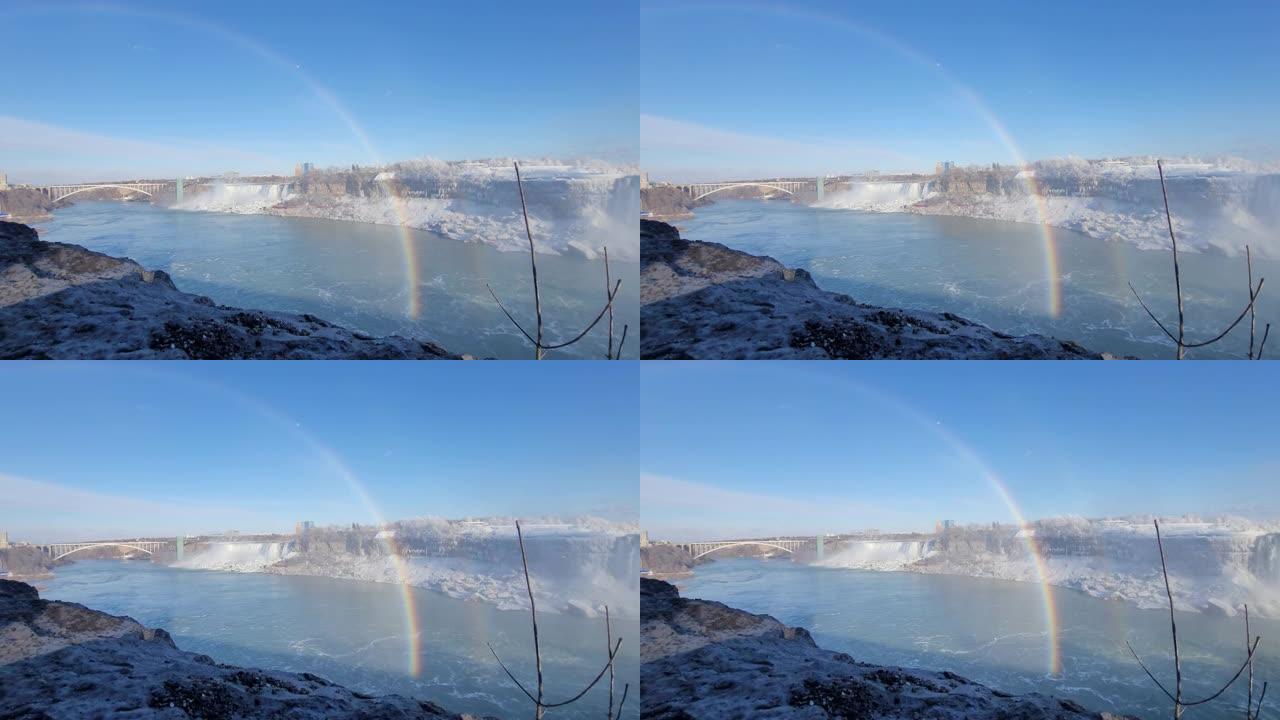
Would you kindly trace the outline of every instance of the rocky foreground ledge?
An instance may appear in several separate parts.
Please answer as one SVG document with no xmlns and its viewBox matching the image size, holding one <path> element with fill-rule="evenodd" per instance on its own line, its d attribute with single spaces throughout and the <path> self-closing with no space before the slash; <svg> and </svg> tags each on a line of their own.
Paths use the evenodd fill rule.
<svg viewBox="0 0 1280 720">
<path fill-rule="evenodd" d="M 207 656 L 181 651 L 163 629 L 148 629 L 130 618 L 109 615 L 72 603 L 41 600 L 33 586 L 0 578 L 0 718 L 16 720 L 62 718 L 249 718 L 343 718 L 351 720 L 432 719 L 468 720 L 474 716 L 453 714 L 431 703 L 395 696 L 372 697 L 343 688 L 315 675 L 267 671 L 218 664 Z"/>
<path fill-rule="evenodd" d="M 1039 694 L 1011 695 L 987 687 L 950 672 L 928 672 L 861 663 L 846 654 L 820 649 L 803 627 L 788 627 L 769 615 L 755 615 L 715 602 L 681 598 L 675 587 L 665 582 L 641 578 L 641 650 L 642 716 L 648 720 L 715 720 L 731 718 L 819 720 L 828 718 L 894 720 L 929 718 L 937 720 L 1126 720 L 1125 716 L 1090 711 L 1073 702 Z"/>
<path fill-rule="evenodd" d="M 821 290 L 804 269 L 789 269 L 771 257 L 751 255 L 716 243 L 687 241 L 667 223 L 641 219 L 641 359 L 1104 359 L 1102 355 L 1070 342 L 1040 335 L 1010 336 L 953 314 L 883 308 L 856 302 L 847 295 Z"/>
<path fill-rule="evenodd" d="M 0 222 L 0 359 L 457 359 L 455 355 L 432 343 L 395 336 L 376 338 L 336 326 L 312 315 L 266 312 L 217 305 L 209 298 L 179 291 L 164 271 L 149 271 L 129 259 L 111 257 L 75 245 L 40 241 L 35 230 L 19 223 Z"/>
</svg>

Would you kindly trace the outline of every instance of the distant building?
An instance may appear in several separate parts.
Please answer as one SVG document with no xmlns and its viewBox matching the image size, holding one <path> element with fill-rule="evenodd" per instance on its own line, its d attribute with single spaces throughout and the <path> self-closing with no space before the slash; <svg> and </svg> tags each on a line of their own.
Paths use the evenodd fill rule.
<svg viewBox="0 0 1280 720">
<path fill-rule="evenodd" d="M 650 184 L 647 172 L 642 172 L 640 178 L 640 185 L 641 189 L 647 189 L 650 185 Z"/>
<path fill-rule="evenodd" d="M 6 173 L 0 173 L 0 190 L 8 190 L 9 186 Z"/>
<path fill-rule="evenodd" d="M 308 520 L 306 521 L 298 521 L 295 526 L 295 535 L 299 537 L 303 537 L 310 533 L 314 528 L 314 522 Z"/>
<path fill-rule="evenodd" d="M 7 532 L 0 532 L 0 549 L 5 549 L 9 547 L 9 541 Z"/>
<path fill-rule="evenodd" d="M 954 162 L 948 161 L 941 161 L 936 163 L 935 168 L 935 174 L 939 176 L 947 175 L 956 168 Z"/>
<path fill-rule="evenodd" d="M 641 548 L 648 547 L 650 544 L 649 538 L 647 530 L 642 530 L 640 537 L 640 544 Z"/>
</svg>

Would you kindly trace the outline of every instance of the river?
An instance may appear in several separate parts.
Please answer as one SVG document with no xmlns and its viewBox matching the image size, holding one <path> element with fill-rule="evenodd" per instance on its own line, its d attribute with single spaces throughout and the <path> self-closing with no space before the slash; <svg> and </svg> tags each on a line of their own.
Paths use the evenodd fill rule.
<svg viewBox="0 0 1280 720">
<path fill-rule="evenodd" d="M 181 290 L 211 297 L 218 303 L 254 309 L 306 313 L 373 335 L 397 334 L 436 342 L 453 352 L 481 357 L 530 358 L 533 350 L 495 304 L 485 285 L 489 283 L 526 328 L 532 328 L 533 304 L 528 254 L 500 251 L 482 243 L 462 242 L 419 230 L 407 230 L 415 260 L 410 274 L 401 228 L 345 221 L 171 210 L 141 202 L 85 202 L 57 210 L 52 220 L 36 224 L 43 240 L 71 243 L 112 255 L 129 257 L 147 268 L 165 270 Z M 605 300 L 603 263 L 576 256 L 539 255 L 538 268 L 544 316 L 549 337 L 569 339 L 597 315 Z M 611 261 L 612 276 L 624 280 L 615 310 L 615 338 L 630 324 L 624 357 L 638 356 L 638 263 Z M 604 358 L 607 333 L 603 323 L 579 344 L 547 354 L 554 358 Z M 419 295 L 421 311 L 416 318 L 409 315 L 411 284 Z"/>
<path fill-rule="evenodd" d="M 1155 673 L 1172 688 L 1168 610 L 1144 610 L 1123 601 L 1102 600 L 1073 590 L 1051 589 L 1057 610 L 1062 669 L 1057 675 L 1049 672 L 1048 638 L 1043 599 L 1038 585 L 969 577 L 821 568 L 780 560 L 728 559 L 698 566 L 693 577 L 678 582 L 682 596 L 718 601 L 755 613 L 767 613 L 790 625 L 807 627 L 819 645 L 870 663 L 953 671 L 1005 692 L 1020 693 L 1038 691 L 1072 699 L 1090 708 L 1154 718 L 1169 717 L 1172 707 L 1129 655 L 1124 641 L 1131 642 Z M 1209 693 L 1231 677 L 1245 659 L 1243 619 L 1178 612 L 1177 617 L 1186 696 L 1197 698 Z M 1252 634 L 1262 636 L 1255 667 L 1255 700 L 1264 680 L 1280 681 L 1280 621 L 1251 618 Z M 1187 720 L 1227 720 L 1241 717 L 1246 685 L 1241 679 L 1219 701 L 1185 711 Z"/>
<path fill-rule="evenodd" d="M 808 269 L 822 288 L 851 295 L 858 301 L 883 306 L 953 312 L 1010 334 L 1040 333 L 1078 342 L 1094 351 L 1146 358 L 1172 358 L 1174 347 L 1136 302 L 1127 284 L 1131 281 L 1159 317 L 1177 332 L 1171 254 L 1163 251 L 1141 250 L 1126 242 L 1109 242 L 1067 230 L 1055 229 L 1062 311 L 1055 317 L 1049 313 L 1049 287 L 1042 234 L 1038 225 L 954 217 L 817 208 L 780 201 L 724 200 L 696 209 L 696 217 L 678 222 L 683 238 L 721 243 L 746 252 L 771 256 L 789 266 Z M 1247 304 L 1245 258 L 1205 252 L 1180 254 L 1188 338 L 1205 340 L 1223 330 Z M 1223 341 L 1210 347 L 1189 351 L 1189 358 L 1245 357 L 1249 343 L 1248 318 Z M 1280 322 L 1280 295 L 1265 287 L 1258 304 L 1258 340 L 1267 321 Z M 1280 261 L 1254 259 L 1254 277 L 1280 278 Z"/>
<path fill-rule="evenodd" d="M 483 603 L 465 601 L 411 587 L 420 637 L 421 674 L 409 675 L 405 607 L 400 586 L 325 578 L 175 569 L 142 561 L 97 560 L 59 567 L 55 577 L 38 583 L 43 598 L 76 602 L 113 614 L 128 615 L 148 626 L 167 629 L 182 650 L 207 654 L 218 662 L 296 672 L 311 672 L 361 692 L 376 694 L 395 693 L 433 701 L 453 711 L 504 717 L 532 717 L 532 705 L 504 675 L 485 645 L 489 642 L 518 677 L 533 682 L 533 659 L 528 612 L 502 611 Z M 539 613 L 539 628 L 548 697 L 556 700 L 576 694 L 603 666 L 607 653 L 604 620 Z M 625 682 L 632 684 L 623 717 L 638 718 L 638 620 L 614 618 L 613 635 L 625 639 L 619 656 L 617 690 L 619 698 Z M 603 714 L 608 694 L 607 678 L 577 703 L 555 711 L 555 718 L 597 718 Z"/>
</svg>

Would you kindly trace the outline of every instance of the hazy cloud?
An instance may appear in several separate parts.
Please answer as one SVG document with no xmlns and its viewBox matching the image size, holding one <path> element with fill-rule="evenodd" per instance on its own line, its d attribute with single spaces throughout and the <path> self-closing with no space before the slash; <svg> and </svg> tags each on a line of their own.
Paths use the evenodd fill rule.
<svg viewBox="0 0 1280 720">
<path fill-rule="evenodd" d="M 289 528 L 289 521 L 281 516 L 236 506 L 132 497 L 92 491 L 0 473 L 0 529 L 9 532 L 11 539 L 35 542 L 70 541 L 224 531 L 232 528 L 247 531 L 278 531 Z"/>
<path fill-rule="evenodd" d="M 644 167 L 656 179 L 701 181 L 753 176 L 799 175 L 859 169 L 906 170 L 919 169 L 931 164 L 919 158 L 879 145 L 823 138 L 793 138 L 759 135 L 721 129 L 675 119 L 642 114 L 640 118 L 641 149 Z"/>
<path fill-rule="evenodd" d="M 279 172 L 287 163 L 267 154 L 192 140 L 179 139 L 160 142 L 104 135 L 8 116 L 0 116 L 0 153 L 4 158 L 4 168 L 12 181 L 37 183 L 54 182 L 72 182 L 154 176 L 184 176 L 194 174 L 212 174 L 231 169 L 253 172 Z"/>
</svg>

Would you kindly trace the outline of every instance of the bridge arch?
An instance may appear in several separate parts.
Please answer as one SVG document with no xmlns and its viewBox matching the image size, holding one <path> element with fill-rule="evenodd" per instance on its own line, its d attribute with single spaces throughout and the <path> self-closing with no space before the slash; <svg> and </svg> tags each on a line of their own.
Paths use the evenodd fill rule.
<svg viewBox="0 0 1280 720">
<path fill-rule="evenodd" d="M 122 547 L 140 551 L 153 556 L 153 551 L 137 545 L 126 543 L 97 543 L 99 544 L 86 545 L 78 547 L 51 558 L 55 561 L 84 550 L 106 547 Z"/>
<path fill-rule="evenodd" d="M 108 184 L 104 185 L 100 185 L 81 187 L 67 194 L 58 196 L 55 201 L 61 200 L 84 191 L 99 189 L 108 189 L 112 188 L 128 190 L 133 192 L 140 193 L 149 197 L 154 197 L 153 193 L 134 187 L 127 185 L 117 185 Z"/>
<path fill-rule="evenodd" d="M 796 194 L 791 190 L 774 184 L 759 182 L 751 182 L 749 183 L 737 183 L 723 186 L 694 197 L 695 201 L 716 193 L 726 190 L 745 187 L 761 187 L 776 190 L 793 196 Z"/>
<path fill-rule="evenodd" d="M 765 541 L 739 541 L 718 545 L 711 549 L 692 556 L 695 560 L 715 552 L 726 548 L 753 545 L 767 547 L 783 551 L 793 555 L 795 550 L 780 545 Z"/>
</svg>

